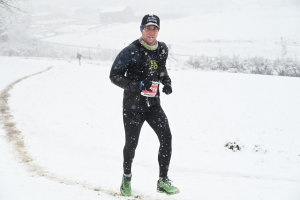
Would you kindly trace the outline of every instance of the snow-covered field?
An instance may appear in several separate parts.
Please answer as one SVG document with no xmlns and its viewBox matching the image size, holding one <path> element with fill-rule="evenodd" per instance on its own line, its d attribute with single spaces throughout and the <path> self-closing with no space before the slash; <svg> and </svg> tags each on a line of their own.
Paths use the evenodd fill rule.
<svg viewBox="0 0 300 200">
<path fill-rule="evenodd" d="M 147 124 L 143 128 L 133 167 L 133 194 L 144 199 L 283 199 L 296 200 L 300 198 L 300 133 L 300 125 L 298 115 L 300 111 L 300 79 L 296 78 L 197 71 L 186 70 L 169 72 L 173 80 L 174 93 L 168 96 L 162 95 L 162 104 L 169 118 L 173 137 L 173 154 L 169 176 L 182 191 L 178 195 L 169 197 L 156 193 L 155 189 L 158 172 L 157 156 L 158 146 L 157 138 Z M 111 84 L 108 78 L 111 63 L 86 64 L 79 66 L 76 61 L 71 63 L 47 60 L 31 60 L 1 57 L 1 62 L 6 64 L 0 69 L 6 72 L 1 74 L 1 90 L 15 80 L 37 72 L 44 71 L 15 83 L 8 93 L 8 112 L 1 114 L 1 122 L 7 125 L 5 130 L 1 129 L 1 164 L 0 199 L 106 199 L 118 192 L 122 173 L 122 151 L 124 140 L 122 120 L 122 90 Z M 234 152 L 224 147 L 227 142 L 236 142 L 242 147 L 241 151 Z M 45 71 L 50 66 L 54 67 Z"/>
<path fill-rule="evenodd" d="M 159 34 L 159 40 L 166 42 L 171 48 L 171 52 L 176 59 L 185 60 L 189 58 L 185 55 L 198 56 L 202 55 L 209 56 L 227 55 L 228 56 L 237 55 L 241 57 L 264 57 L 273 59 L 282 58 L 281 38 L 288 42 L 287 51 L 287 56 L 292 58 L 299 57 L 300 53 L 300 7 L 278 7 L 270 9 L 264 9 L 233 11 L 225 11 L 221 13 L 204 14 L 200 12 L 198 16 L 192 16 L 180 19 L 172 20 L 167 20 L 161 19 L 161 30 Z M 69 45 L 86 46 L 101 48 L 107 48 L 119 50 L 126 46 L 140 36 L 139 28 L 140 22 L 134 22 L 122 24 L 110 24 L 91 29 L 82 29 L 86 26 L 75 25 L 70 27 L 71 33 L 66 28 L 66 33 L 61 35 L 44 39 L 46 41 Z M 59 29 L 58 32 L 63 31 Z"/>
<path fill-rule="evenodd" d="M 39 176 L 34 173 L 22 163 L 22 158 L 19 153 L 20 147 L 19 145 L 17 149 L 14 143 L 17 141 L 9 139 L 8 134 L 5 130 L 4 123 L 9 125 L 7 120 L 17 121 L 15 117 L 10 118 L 5 114 L 7 110 L 5 98 L 5 90 L 9 89 L 9 86 L 16 81 L 24 77 L 44 70 L 51 66 L 59 66 L 61 62 L 46 59 L 44 60 L 32 60 L 21 58 L 10 58 L 0 57 L 1 62 L 0 71 L 0 86 L 1 90 L 0 97 L 0 122 L 1 126 L 0 131 L 0 153 L 1 157 L 0 166 L 0 200 L 11 200 L 30 199 L 34 200 L 47 199 L 51 200 L 55 199 L 59 200 L 72 199 L 99 199 L 99 195 L 93 191 L 88 190 L 75 186 L 71 186 L 48 180 Z M 102 199 L 110 199 L 111 197 L 101 194 Z M 25 137 L 26 133 L 22 131 L 20 137 Z M 22 92 L 36 96 L 39 96 L 33 93 L 27 93 L 26 90 Z M 12 115 L 14 108 L 10 107 Z M 19 103 L 23 104 L 22 98 Z M 19 120 L 17 123 L 22 123 Z M 7 127 L 11 130 L 10 126 Z M 56 164 L 60 165 L 62 164 L 58 163 Z M 25 151 L 27 148 L 27 144 L 26 146 Z"/>
<path fill-rule="evenodd" d="M 172 79 L 173 93 L 167 96 L 162 94 L 162 105 L 168 116 L 173 137 L 173 152 L 169 174 L 175 185 L 180 188 L 182 193 L 172 196 L 156 193 L 156 182 L 158 178 L 158 165 L 157 161 L 158 141 L 155 134 L 146 123 L 143 127 L 133 166 L 133 198 L 144 199 L 267 200 L 300 200 L 300 120 L 298 116 L 300 112 L 300 78 L 198 71 L 194 70 L 175 70 L 171 65 L 169 73 Z M 0 156 L 0 199 L 7 200 L 29 199 L 34 200 L 47 199 L 52 200 L 127 199 L 118 195 L 122 174 L 122 151 L 125 140 L 122 121 L 122 90 L 111 83 L 108 77 L 112 62 L 88 61 L 84 59 L 81 67 L 75 59 L 69 62 L 56 60 L 0 57 Z M 221 52 L 227 55 L 233 55 L 237 51 L 244 55 L 254 53 L 263 57 L 281 56 L 281 45 L 273 43 L 282 37 L 299 39 L 299 8 L 278 8 L 271 10 L 246 12 L 240 12 L 239 18 L 229 13 L 205 15 L 172 21 L 163 21 L 159 39 L 172 45 L 173 54 L 181 52 L 194 54 L 217 55 Z M 138 29 L 139 22 L 128 24 L 118 24 L 98 30 L 48 38 L 49 41 L 75 45 L 92 46 L 101 43 L 101 47 L 120 48 L 140 36 Z M 224 146 L 229 142 L 235 142 L 241 147 L 241 151 L 232 151 Z M 288 47 L 288 55 L 292 57 L 298 55 L 300 47 Z M 229 41 L 245 41 L 249 40 L 257 42 L 253 46 L 249 43 L 230 43 Z M 210 44 L 205 48 L 205 40 L 228 41 Z M 240 28 L 246 21 L 249 27 Z M 193 25 L 195 21 L 203 25 Z"/>
</svg>

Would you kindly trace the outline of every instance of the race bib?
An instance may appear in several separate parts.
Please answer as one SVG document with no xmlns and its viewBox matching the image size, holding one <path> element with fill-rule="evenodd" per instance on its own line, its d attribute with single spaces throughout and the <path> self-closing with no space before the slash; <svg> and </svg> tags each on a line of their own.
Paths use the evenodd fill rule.
<svg viewBox="0 0 300 200">
<path fill-rule="evenodd" d="M 149 88 L 153 91 L 142 90 L 141 93 L 141 95 L 148 97 L 155 97 L 155 96 L 157 92 L 159 83 L 157 82 L 152 82 L 152 86 Z"/>
</svg>

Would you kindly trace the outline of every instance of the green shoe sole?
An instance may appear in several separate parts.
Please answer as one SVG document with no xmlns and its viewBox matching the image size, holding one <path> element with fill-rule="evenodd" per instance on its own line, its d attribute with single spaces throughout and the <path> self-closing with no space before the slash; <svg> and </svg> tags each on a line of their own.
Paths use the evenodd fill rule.
<svg viewBox="0 0 300 200">
<path fill-rule="evenodd" d="M 131 196 L 131 193 L 127 194 L 124 193 L 122 189 L 122 185 L 120 188 L 120 192 L 122 196 Z"/>
<path fill-rule="evenodd" d="M 168 192 L 162 189 L 163 190 L 157 189 L 158 194 L 159 193 L 163 193 L 166 194 L 170 196 L 170 195 L 174 195 L 180 193 L 180 191 L 179 190 L 172 192 Z"/>
</svg>

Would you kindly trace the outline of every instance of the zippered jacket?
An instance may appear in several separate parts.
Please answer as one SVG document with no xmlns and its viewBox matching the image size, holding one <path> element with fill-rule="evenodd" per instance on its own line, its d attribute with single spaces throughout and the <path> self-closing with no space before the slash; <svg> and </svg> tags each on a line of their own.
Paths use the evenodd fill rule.
<svg viewBox="0 0 300 200">
<path fill-rule="evenodd" d="M 168 74 L 166 67 L 166 62 L 168 55 L 168 49 L 165 43 L 161 42 L 158 42 L 158 48 L 155 50 L 149 50 L 144 47 L 139 41 L 140 40 L 136 40 L 128 46 L 123 49 L 117 56 L 112 66 L 110 73 L 110 80 L 116 85 L 124 89 L 123 103 L 123 107 L 125 110 L 142 111 L 148 111 L 150 106 L 160 103 L 160 98 L 159 87 L 155 96 L 156 97 L 146 97 L 141 95 L 141 90 L 139 89 L 139 85 L 140 81 L 147 80 L 158 82 L 164 85 L 167 83 L 171 84 L 171 80 Z"/>
</svg>

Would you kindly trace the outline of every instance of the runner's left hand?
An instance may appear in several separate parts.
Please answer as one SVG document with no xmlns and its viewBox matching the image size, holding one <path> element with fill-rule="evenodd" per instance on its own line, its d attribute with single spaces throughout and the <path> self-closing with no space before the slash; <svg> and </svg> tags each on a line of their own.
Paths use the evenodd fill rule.
<svg viewBox="0 0 300 200">
<path fill-rule="evenodd" d="M 169 84 L 167 84 L 164 86 L 162 91 L 166 94 L 168 95 L 172 93 L 172 86 Z"/>
</svg>

